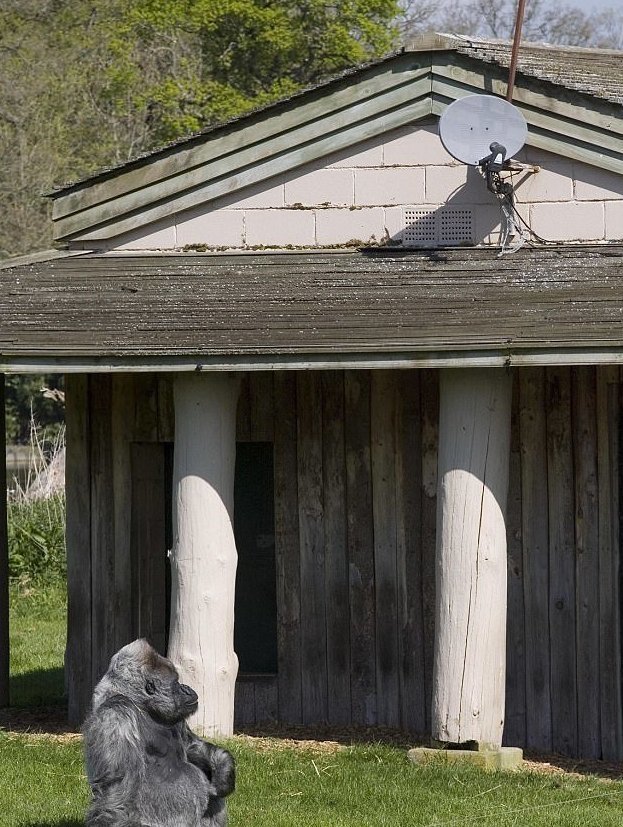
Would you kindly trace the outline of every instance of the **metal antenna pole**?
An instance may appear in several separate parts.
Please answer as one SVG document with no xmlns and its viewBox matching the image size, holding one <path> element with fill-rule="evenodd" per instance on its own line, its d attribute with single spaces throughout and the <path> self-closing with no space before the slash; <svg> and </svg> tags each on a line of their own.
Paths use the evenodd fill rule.
<svg viewBox="0 0 623 827">
<path fill-rule="evenodd" d="M 515 23 L 514 37 L 513 41 L 506 99 L 508 102 L 512 102 L 513 93 L 519 48 L 521 39 L 521 32 L 523 23 L 526 0 L 518 0 L 518 4 Z"/>
</svg>

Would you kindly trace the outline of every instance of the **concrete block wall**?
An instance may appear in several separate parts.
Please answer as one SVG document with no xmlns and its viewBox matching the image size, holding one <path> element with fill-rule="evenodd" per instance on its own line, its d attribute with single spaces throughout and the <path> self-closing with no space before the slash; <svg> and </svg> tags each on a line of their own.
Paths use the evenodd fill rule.
<svg viewBox="0 0 623 827">
<path fill-rule="evenodd" d="M 487 191 L 481 172 L 458 163 L 444 150 L 437 133 L 437 123 L 434 119 L 388 133 L 377 141 L 371 140 L 258 185 L 252 185 L 220 199 L 206 203 L 114 240 L 109 248 L 121 250 L 202 248 L 209 249 L 248 249 L 288 247 L 320 247 L 350 245 L 420 243 L 422 233 L 404 232 L 418 226 L 406 224 L 405 208 L 415 209 L 424 228 L 446 215 L 464 221 L 467 210 L 471 221 L 471 244 L 500 244 L 500 208 L 495 197 Z M 513 175 L 518 213 L 536 234 L 550 241 L 604 242 L 623 239 L 623 177 L 540 150 L 526 147 L 516 160 L 539 168 L 537 172 L 520 171 Z"/>
</svg>

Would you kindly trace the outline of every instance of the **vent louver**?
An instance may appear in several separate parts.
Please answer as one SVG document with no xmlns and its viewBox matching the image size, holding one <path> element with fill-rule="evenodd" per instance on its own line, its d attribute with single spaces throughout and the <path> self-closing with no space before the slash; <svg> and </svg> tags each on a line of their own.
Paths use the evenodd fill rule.
<svg viewBox="0 0 623 827">
<path fill-rule="evenodd" d="M 404 207 L 403 212 L 403 224 L 404 228 L 402 238 L 404 246 L 463 245 L 474 243 L 473 220 L 472 210 L 468 208 L 460 208 L 440 207 L 436 208 L 418 207 Z"/>
</svg>

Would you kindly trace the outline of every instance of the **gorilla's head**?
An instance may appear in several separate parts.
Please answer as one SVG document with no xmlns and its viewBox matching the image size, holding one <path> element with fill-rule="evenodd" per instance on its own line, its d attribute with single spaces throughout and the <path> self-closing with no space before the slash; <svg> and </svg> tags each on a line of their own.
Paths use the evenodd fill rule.
<svg viewBox="0 0 623 827">
<path fill-rule="evenodd" d="M 163 657 L 144 639 L 139 639 L 127 645 L 114 655 L 106 673 L 95 689 L 93 703 L 94 710 L 112 695 L 122 695 L 149 714 L 153 719 L 169 725 L 174 724 L 186 718 L 196 710 L 198 705 L 198 696 L 191 687 L 179 683 L 178 673 L 171 661 Z"/>
</svg>

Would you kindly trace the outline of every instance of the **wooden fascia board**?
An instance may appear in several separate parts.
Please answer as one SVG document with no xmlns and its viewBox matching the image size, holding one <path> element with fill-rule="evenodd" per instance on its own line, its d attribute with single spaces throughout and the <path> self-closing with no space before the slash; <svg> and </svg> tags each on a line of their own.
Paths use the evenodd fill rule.
<svg viewBox="0 0 623 827">
<path fill-rule="evenodd" d="M 529 127 L 527 144 L 623 175 L 623 108 L 578 94 L 576 103 L 553 98 L 544 91 L 544 84 L 536 82 L 533 88 L 525 78 L 514 89 L 513 103 L 524 115 Z M 464 64 L 436 62 L 433 67 L 432 90 L 433 102 L 432 106 L 433 114 L 440 116 L 451 102 L 467 95 L 481 93 L 505 95 L 506 83 L 501 69 L 496 77 L 497 68 L 485 76 Z"/>
<path fill-rule="evenodd" d="M 10 374 L 60 372 L 66 373 L 161 372 L 208 371 L 223 371 L 242 372 L 257 371 L 375 369 L 422 369 L 437 368 L 566 366 L 599 365 L 623 365 L 623 347 L 584 347 L 560 348 L 544 346 L 518 349 L 506 348 L 389 352 L 296 354 L 243 355 L 207 357 L 203 356 L 105 357 L 82 357 L 55 355 L 10 356 L 0 353 L 0 372 Z"/>
<path fill-rule="evenodd" d="M 277 114 L 266 113 L 260 121 L 252 117 L 242 120 L 239 129 L 207 135 L 203 143 L 180 148 L 174 153 L 80 189 L 57 197 L 52 208 L 56 240 L 74 238 L 79 240 L 106 238 L 137 226 L 135 219 L 140 212 L 141 223 L 152 222 L 158 218 L 234 192 L 249 184 L 261 182 L 272 176 L 384 131 L 382 124 L 385 114 L 389 122 L 401 124 L 406 121 L 395 112 L 419 101 L 417 118 L 430 115 L 430 57 L 410 54 L 398 57 L 376 67 L 361 78 L 320 97 L 315 97 Z"/>
<path fill-rule="evenodd" d="M 555 88 L 560 91 L 554 84 L 525 76 L 519 76 L 513 91 L 513 104 L 519 106 L 523 105 L 572 121 L 583 121 L 589 115 L 593 125 L 602 130 L 604 135 L 611 133 L 623 136 L 623 106 L 570 90 L 565 90 L 566 94 L 554 97 L 550 92 Z M 450 55 L 443 61 L 440 55 L 436 55 L 432 65 L 433 81 L 433 94 L 438 79 L 444 79 L 449 82 L 453 82 L 457 88 L 468 87 L 470 91 L 463 94 L 487 93 L 505 97 L 507 90 L 507 69 L 490 64 L 480 64 L 475 68 L 473 59 L 461 56 L 462 60 L 457 60 L 458 56 Z M 490 70 L 485 73 L 481 70 L 484 65 Z"/>
<path fill-rule="evenodd" d="M 143 190 L 151 184 L 158 184 L 219 159 L 228 158 L 237 151 L 267 142 L 300 127 L 349 107 L 354 103 L 370 98 L 404 84 L 421 76 L 420 62 L 411 57 L 410 62 L 404 66 L 404 58 L 396 66 L 383 64 L 367 71 L 357 84 L 353 80 L 328 94 L 319 95 L 310 92 L 310 99 L 305 102 L 296 99 L 290 107 L 274 112 L 271 107 L 261 113 L 245 116 L 221 129 L 210 131 L 201 139 L 194 138 L 166 151 L 162 156 L 158 154 L 142 160 L 140 164 L 114 171 L 102 181 L 86 182 L 77 189 L 57 196 L 53 195 L 53 217 L 59 219 L 138 190 Z M 412 73 L 408 67 L 417 66 Z"/>
<path fill-rule="evenodd" d="M 390 130 L 428 117 L 432 114 L 431 107 L 430 84 L 426 77 L 419 94 L 415 83 L 404 96 L 406 100 L 401 105 L 398 97 L 393 99 L 396 107 L 389 111 L 384 108 L 380 112 L 368 114 L 367 118 L 351 126 L 345 126 L 336 133 L 327 133 L 313 141 L 302 144 L 261 161 L 232 171 L 205 184 L 200 183 L 193 189 L 188 190 L 175 197 L 156 202 L 149 206 L 122 213 L 119 217 L 106 220 L 100 212 L 83 227 L 79 216 L 58 221 L 59 233 L 57 240 L 70 239 L 84 241 L 94 241 L 106 239 L 136 229 L 138 218 L 143 225 L 234 193 L 243 188 L 266 181 L 275 176 L 349 147 Z"/>
</svg>

